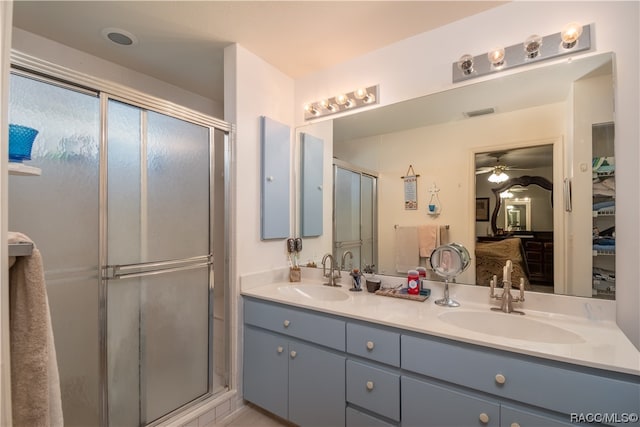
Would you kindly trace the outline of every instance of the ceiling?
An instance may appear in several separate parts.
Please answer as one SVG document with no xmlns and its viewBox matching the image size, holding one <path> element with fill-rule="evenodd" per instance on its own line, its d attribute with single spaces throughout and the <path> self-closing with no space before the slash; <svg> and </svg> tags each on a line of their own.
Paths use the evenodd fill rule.
<svg viewBox="0 0 640 427">
<path fill-rule="evenodd" d="M 219 102 L 223 102 L 223 49 L 237 42 L 292 78 L 299 78 L 377 49 L 506 3 L 502 1 L 220 1 L 45 1 L 15 0 L 13 26 L 145 74 Z M 118 45 L 107 40 L 102 34 L 104 28 L 119 28 L 134 35 L 138 42 L 128 46 Z"/>
</svg>

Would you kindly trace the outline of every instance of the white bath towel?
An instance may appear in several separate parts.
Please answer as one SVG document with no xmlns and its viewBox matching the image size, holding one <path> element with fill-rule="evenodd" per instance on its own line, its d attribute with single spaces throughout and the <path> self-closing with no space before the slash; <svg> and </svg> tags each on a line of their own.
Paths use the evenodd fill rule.
<svg viewBox="0 0 640 427">
<path fill-rule="evenodd" d="M 12 257 L 9 261 L 10 293 L 10 322 L 12 417 L 14 426 L 40 426 L 63 427 L 63 419 L 59 375 L 42 261 L 40 253 L 35 245 L 31 256 Z M 32 242 L 28 237 L 21 233 L 9 232 L 9 243 Z"/>
<path fill-rule="evenodd" d="M 418 231 L 417 227 L 414 226 L 410 227 L 396 227 L 396 271 L 399 273 L 406 273 L 410 270 L 416 268 L 419 264 Z"/>
</svg>

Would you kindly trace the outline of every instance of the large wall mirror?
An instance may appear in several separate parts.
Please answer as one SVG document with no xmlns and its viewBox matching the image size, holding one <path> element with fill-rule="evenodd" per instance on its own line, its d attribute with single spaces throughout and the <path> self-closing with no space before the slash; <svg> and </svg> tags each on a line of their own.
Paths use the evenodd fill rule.
<svg viewBox="0 0 640 427">
<path fill-rule="evenodd" d="M 499 243 L 504 240 L 513 245 L 517 233 L 519 242 L 513 250 L 523 258 L 523 270 L 530 282 L 530 290 L 582 296 L 600 296 L 593 290 L 594 264 L 593 236 L 594 222 L 594 183 L 593 156 L 606 157 L 609 163 L 614 163 L 613 155 L 596 154 L 591 143 L 595 126 L 613 122 L 613 53 L 575 58 L 375 109 L 334 119 L 332 156 L 342 162 L 375 172 L 377 176 L 377 245 L 375 269 L 379 274 L 404 276 L 401 266 L 407 259 L 398 259 L 404 248 L 398 230 L 428 225 L 442 231 L 442 239 L 463 244 L 471 253 L 473 265 L 477 261 L 476 248 L 479 242 Z M 491 216 L 496 205 L 492 190 L 501 184 L 488 182 L 489 173 L 478 173 L 500 165 L 511 179 L 524 176 L 542 178 L 551 184 L 551 190 L 539 185 L 521 183 L 510 188 L 511 202 L 501 204 L 493 229 L 491 220 L 478 211 L 476 200 L 489 199 L 488 211 Z M 411 163 L 417 175 L 418 210 L 405 210 L 402 177 Z M 476 268 L 469 268 L 458 278 L 458 282 L 486 286 Z M 526 238 L 531 239 L 530 249 L 542 243 L 540 254 L 547 263 L 528 260 L 524 248 Z M 428 215 L 431 188 L 437 188 L 440 205 L 439 215 Z M 508 206 L 518 206 L 520 221 L 509 227 L 504 210 Z M 418 255 L 408 264 L 427 265 L 428 260 Z M 333 218 L 333 207 L 330 203 L 324 210 L 325 217 Z M 323 252 L 335 252 L 332 243 L 327 240 Z M 564 190 L 570 180 L 571 200 Z M 614 269 L 615 261 L 610 261 L 607 268 Z"/>
</svg>

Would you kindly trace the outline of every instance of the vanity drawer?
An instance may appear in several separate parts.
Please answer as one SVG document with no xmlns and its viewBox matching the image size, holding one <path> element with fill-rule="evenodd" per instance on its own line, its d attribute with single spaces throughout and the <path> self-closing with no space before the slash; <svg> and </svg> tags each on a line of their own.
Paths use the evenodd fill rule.
<svg viewBox="0 0 640 427">
<path fill-rule="evenodd" d="M 400 334 L 398 333 L 353 323 L 347 323 L 346 329 L 347 333 L 347 352 L 351 354 L 356 355 L 397 367 L 400 367 Z"/>
<path fill-rule="evenodd" d="M 563 413 L 637 413 L 640 409 L 640 378 L 636 377 L 572 366 L 520 355 L 508 355 L 503 352 L 470 345 L 447 343 L 434 339 L 403 335 L 401 339 L 401 365 L 403 369 L 446 381 Z"/>
<path fill-rule="evenodd" d="M 244 299 L 244 322 L 248 324 L 311 342 L 341 351 L 345 351 L 345 321 L 302 310 L 266 302 Z"/>
<path fill-rule="evenodd" d="M 500 402 L 481 397 L 474 393 L 463 392 L 439 385 L 405 376 L 401 377 L 403 402 L 402 409 L 402 427 L 444 426 L 473 426 L 500 427 Z"/>
<path fill-rule="evenodd" d="M 351 407 L 347 407 L 346 412 L 346 427 L 392 427 L 393 425 L 370 415 L 366 414 Z"/>
<path fill-rule="evenodd" d="M 347 360 L 346 371 L 347 375 L 346 386 L 346 391 L 347 401 L 354 404 L 396 421 L 400 421 L 400 377 L 398 374 L 350 360 Z"/>
</svg>

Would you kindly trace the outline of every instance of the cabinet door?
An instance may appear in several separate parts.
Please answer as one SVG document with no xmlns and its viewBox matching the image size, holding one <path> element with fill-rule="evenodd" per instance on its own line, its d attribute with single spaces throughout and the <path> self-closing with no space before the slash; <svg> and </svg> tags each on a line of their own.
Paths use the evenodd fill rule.
<svg viewBox="0 0 640 427">
<path fill-rule="evenodd" d="M 500 426 L 500 407 L 497 402 L 484 399 L 437 385 L 403 376 L 401 380 L 402 409 L 401 416 L 403 427 L 415 426 L 419 427 L 436 426 L 440 427 L 449 426 Z"/>
<path fill-rule="evenodd" d="M 287 381 L 288 375 L 288 361 L 287 340 L 277 335 L 247 327 L 245 327 L 244 336 L 244 373 L 243 377 L 244 383 L 244 398 L 249 401 L 281 417 L 286 419 L 288 415 Z"/>
<path fill-rule="evenodd" d="M 345 357 L 311 346 L 294 341 L 290 341 L 289 346 L 289 420 L 301 426 L 329 426 L 336 427 L 345 425 Z"/>
<path fill-rule="evenodd" d="M 575 425 L 570 423 L 570 417 L 567 415 L 565 423 L 561 419 L 553 418 L 546 414 L 537 413 L 527 409 L 514 407 L 506 405 L 501 405 L 501 427 L 538 427 L 542 426 L 547 427 L 565 427 Z"/>
</svg>

